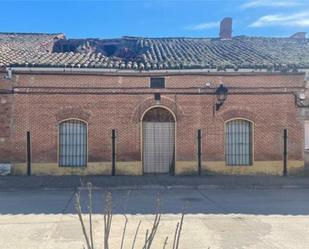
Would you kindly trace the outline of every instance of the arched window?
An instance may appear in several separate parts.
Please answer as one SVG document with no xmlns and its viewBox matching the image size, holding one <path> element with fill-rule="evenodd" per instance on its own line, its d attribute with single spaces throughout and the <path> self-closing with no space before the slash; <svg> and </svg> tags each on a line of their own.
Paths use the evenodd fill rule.
<svg viewBox="0 0 309 249">
<path fill-rule="evenodd" d="M 78 167 L 82 166 L 86 166 L 87 162 L 87 124 L 84 122 L 79 120 L 71 119 L 72 120 L 67 120 L 60 123 L 59 128 L 59 165 L 62 166 Z"/>
<path fill-rule="evenodd" d="M 226 164 L 231 166 L 252 165 L 252 122 L 242 119 L 234 119 L 226 123 L 225 132 L 225 156 Z"/>
</svg>

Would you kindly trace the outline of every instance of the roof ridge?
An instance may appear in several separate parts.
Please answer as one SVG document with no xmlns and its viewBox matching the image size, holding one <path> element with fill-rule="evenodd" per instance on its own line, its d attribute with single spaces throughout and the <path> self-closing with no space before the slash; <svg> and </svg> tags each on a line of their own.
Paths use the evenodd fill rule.
<svg viewBox="0 0 309 249">
<path fill-rule="evenodd" d="M 58 35 L 64 35 L 64 33 L 63 32 L 55 33 L 49 33 L 33 32 L 0 32 L 0 35 L 51 35 L 49 36 Z"/>
<path fill-rule="evenodd" d="M 178 36 L 157 37 L 145 36 L 132 36 L 126 35 L 124 36 L 112 38 L 103 38 L 95 37 L 81 38 L 67 37 L 68 40 L 118 40 L 127 39 L 132 40 L 137 39 L 135 40 L 142 39 L 162 40 L 177 39 L 181 39 L 202 40 L 207 40 L 205 39 L 214 40 L 222 40 L 218 37 L 200 37 Z M 46 36 L 57 36 L 61 35 L 65 36 L 66 35 L 62 32 L 55 33 L 33 32 L 0 32 L 0 35 L 34 35 L 41 36 L 39 35 Z M 295 40 L 297 39 L 291 37 L 265 36 L 256 36 L 240 35 L 238 35 L 233 37 L 232 39 L 246 38 L 261 39 L 282 39 L 291 40 Z M 305 40 L 309 40 L 309 38 L 304 38 Z"/>
</svg>

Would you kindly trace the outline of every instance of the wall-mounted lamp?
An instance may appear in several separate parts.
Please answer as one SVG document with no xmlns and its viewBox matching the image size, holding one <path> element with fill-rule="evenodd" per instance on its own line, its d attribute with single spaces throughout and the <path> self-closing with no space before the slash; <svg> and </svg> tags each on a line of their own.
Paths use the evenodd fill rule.
<svg viewBox="0 0 309 249">
<path fill-rule="evenodd" d="M 219 84 L 221 85 L 217 88 L 215 94 L 216 92 L 217 103 L 216 101 L 215 108 L 217 112 L 223 104 L 227 97 L 228 93 L 228 88 L 226 87 L 222 84 Z"/>
<path fill-rule="evenodd" d="M 304 108 L 308 108 L 309 106 L 309 105 L 308 101 L 306 97 L 306 93 L 305 90 L 303 90 L 299 92 L 294 92 L 293 94 L 295 98 L 295 103 L 297 107 Z"/>
</svg>

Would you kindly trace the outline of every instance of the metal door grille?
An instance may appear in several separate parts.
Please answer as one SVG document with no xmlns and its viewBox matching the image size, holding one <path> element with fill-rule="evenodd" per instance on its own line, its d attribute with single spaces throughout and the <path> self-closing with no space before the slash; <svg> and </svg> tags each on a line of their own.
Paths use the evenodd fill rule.
<svg viewBox="0 0 309 249">
<path fill-rule="evenodd" d="M 230 121 L 226 124 L 225 135 L 225 156 L 226 164 L 231 166 L 252 165 L 252 123 L 246 120 L 238 119 Z"/>
<path fill-rule="evenodd" d="M 174 131 L 175 123 L 169 122 L 143 122 L 143 151 L 144 173 L 169 173 L 171 168 L 173 167 L 174 161 L 175 140 Z"/>
<path fill-rule="evenodd" d="M 59 126 L 59 165 L 62 166 L 78 167 L 82 166 L 86 166 L 87 162 L 87 126 L 84 122 L 77 120 L 68 120 L 63 122 Z"/>
</svg>

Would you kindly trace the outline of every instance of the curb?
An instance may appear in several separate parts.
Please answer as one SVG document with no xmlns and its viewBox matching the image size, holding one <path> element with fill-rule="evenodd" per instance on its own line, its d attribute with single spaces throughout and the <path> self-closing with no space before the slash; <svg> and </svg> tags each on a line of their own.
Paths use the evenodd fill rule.
<svg viewBox="0 0 309 249">
<path fill-rule="evenodd" d="M 111 186 L 92 186 L 92 189 L 96 191 L 107 190 L 121 191 L 124 190 L 195 190 L 217 190 L 221 189 L 225 190 L 232 189 L 252 189 L 250 190 L 259 189 L 309 189 L 309 184 L 303 185 L 254 185 L 256 184 L 248 185 L 237 185 L 229 184 L 231 185 L 225 184 L 221 185 L 213 184 L 191 185 L 168 185 L 152 184 L 150 185 L 133 185 Z M 32 186 L 10 187 L 6 187 L 0 186 L 0 192 L 3 191 L 57 191 L 62 190 L 69 191 L 77 189 L 83 191 L 89 189 L 85 186 L 78 187 L 74 186 Z"/>
</svg>

